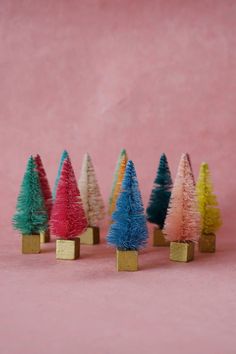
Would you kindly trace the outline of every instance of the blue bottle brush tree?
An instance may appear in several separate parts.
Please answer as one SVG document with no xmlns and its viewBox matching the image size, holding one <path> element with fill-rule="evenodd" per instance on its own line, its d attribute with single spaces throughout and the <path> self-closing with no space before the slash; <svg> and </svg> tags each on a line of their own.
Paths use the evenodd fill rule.
<svg viewBox="0 0 236 354">
<path fill-rule="evenodd" d="M 116 209 L 112 215 L 112 221 L 107 238 L 107 243 L 122 251 L 135 250 L 145 247 L 147 241 L 148 235 L 147 225 L 141 196 L 135 169 L 133 162 L 130 159 L 127 164 L 120 194 L 117 200 Z"/>
<path fill-rule="evenodd" d="M 168 207 L 171 194 L 172 185 L 172 181 L 171 174 L 169 168 L 167 159 L 165 154 L 162 154 L 160 160 L 158 169 L 149 201 L 148 206 L 146 210 L 147 218 L 148 221 L 155 224 L 159 226 L 160 229 L 163 229 L 167 212 Z"/>
</svg>

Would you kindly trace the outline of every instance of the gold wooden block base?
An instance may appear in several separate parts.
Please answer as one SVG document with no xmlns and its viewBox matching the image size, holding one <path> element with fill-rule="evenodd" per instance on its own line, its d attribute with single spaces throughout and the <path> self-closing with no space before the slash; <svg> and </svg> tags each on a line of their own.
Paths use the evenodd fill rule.
<svg viewBox="0 0 236 354">
<path fill-rule="evenodd" d="M 199 241 L 199 252 L 206 253 L 214 253 L 216 249 L 216 235 L 214 234 L 202 234 Z"/>
<path fill-rule="evenodd" d="M 25 254 L 35 254 L 40 253 L 40 235 L 38 234 L 35 234 L 31 235 L 22 235 L 22 253 Z"/>
<path fill-rule="evenodd" d="M 78 259 L 80 255 L 80 240 L 77 236 L 75 239 L 71 240 L 57 239 L 56 242 L 56 259 L 67 260 L 71 260 Z"/>
<path fill-rule="evenodd" d="M 182 262 L 188 262 L 193 260 L 194 258 L 194 243 L 192 242 L 171 242 L 170 245 L 170 260 Z"/>
<path fill-rule="evenodd" d="M 100 242 L 100 235 L 99 228 L 97 227 L 88 227 L 86 231 L 80 236 L 80 243 L 83 244 L 90 245 L 99 244 Z"/>
<path fill-rule="evenodd" d="M 137 271 L 138 269 L 138 252 L 136 251 L 126 251 L 116 250 L 116 259 L 117 271 Z"/>
<path fill-rule="evenodd" d="M 40 232 L 40 243 L 46 243 L 50 242 L 50 234 L 48 230 L 46 231 L 44 231 Z"/>
<path fill-rule="evenodd" d="M 162 230 L 155 227 L 153 233 L 153 246 L 166 247 L 170 245 L 170 242 L 165 240 L 164 234 L 163 234 Z"/>
</svg>

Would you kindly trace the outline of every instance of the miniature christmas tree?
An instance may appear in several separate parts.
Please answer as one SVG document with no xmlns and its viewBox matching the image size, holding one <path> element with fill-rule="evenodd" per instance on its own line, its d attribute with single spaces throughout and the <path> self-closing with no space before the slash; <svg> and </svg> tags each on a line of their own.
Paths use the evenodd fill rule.
<svg viewBox="0 0 236 354">
<path fill-rule="evenodd" d="M 193 177 L 191 168 L 187 154 L 183 154 L 181 158 L 171 196 L 164 228 L 164 233 L 168 241 L 171 241 L 171 256 L 170 254 L 171 260 L 188 261 L 193 259 L 194 246 L 193 242 L 197 242 L 200 235 L 200 213 L 199 215 Z M 182 257 L 183 253 L 182 252 L 183 249 L 188 252 Z M 185 243 L 185 245 L 181 245 L 180 242 Z"/>
<path fill-rule="evenodd" d="M 201 217 L 201 237 L 200 241 L 199 246 L 200 251 L 205 252 L 215 252 L 215 235 L 216 231 L 220 228 L 221 224 L 221 217 L 216 196 L 213 192 L 213 187 L 210 174 L 209 167 L 207 163 L 202 163 L 200 169 L 199 176 L 196 187 L 198 200 L 199 209 Z"/>
<path fill-rule="evenodd" d="M 31 156 L 28 161 L 26 171 L 24 175 L 20 191 L 17 202 L 16 211 L 15 215 L 13 217 L 13 224 L 14 228 L 22 233 L 22 253 L 40 253 L 40 232 L 45 231 L 48 227 L 48 217 L 46 208 L 40 184 L 40 180 L 33 157 Z M 30 235 L 33 238 L 29 238 Z"/>
<path fill-rule="evenodd" d="M 48 181 L 46 173 L 41 159 L 40 155 L 37 154 L 35 158 L 35 162 L 36 166 L 39 176 L 40 183 L 47 211 L 48 215 L 49 220 L 50 218 L 53 204 L 52 199 L 52 195 L 50 187 Z"/>
<path fill-rule="evenodd" d="M 35 160 L 36 167 L 39 175 L 40 184 L 42 191 L 48 216 L 48 219 L 50 219 L 53 202 L 52 201 L 52 196 L 49 184 L 47 178 L 45 170 L 42 163 L 41 157 L 37 154 L 34 160 Z M 41 243 L 45 243 L 50 241 L 50 237 L 49 228 L 47 230 L 40 232 L 40 241 Z"/>
<path fill-rule="evenodd" d="M 57 188 L 59 181 L 61 173 L 62 168 L 64 161 L 68 156 L 69 158 L 68 152 L 65 150 L 64 150 L 61 156 L 61 158 L 59 166 L 57 175 L 54 186 L 52 196 L 53 194 L 53 200 L 55 200 L 56 196 Z"/>
<path fill-rule="evenodd" d="M 86 230 L 87 226 L 87 222 L 80 195 L 79 189 L 78 189 L 73 169 L 69 158 L 64 160 L 61 172 L 61 176 L 58 185 L 56 198 L 54 204 L 52 211 L 51 220 L 51 225 L 52 231 L 55 236 L 59 238 L 66 239 L 72 239 L 81 234 Z"/>
<path fill-rule="evenodd" d="M 91 158 L 89 154 L 85 154 L 82 167 L 81 176 L 79 180 L 79 187 L 84 208 L 87 218 L 89 226 L 98 226 L 100 220 L 104 219 L 105 214 L 104 209 L 104 205 L 100 191 L 97 181 L 93 164 Z"/>
<path fill-rule="evenodd" d="M 162 154 L 160 160 L 156 178 L 155 177 L 154 183 L 149 202 L 146 212 L 148 221 L 157 225 L 159 227 L 154 229 L 153 246 L 165 246 L 170 243 L 166 242 L 161 230 L 163 229 L 170 197 L 171 193 L 172 185 L 172 181 L 167 159 L 165 154 Z"/>
<path fill-rule="evenodd" d="M 79 236 L 87 229 L 87 221 L 80 196 L 79 190 L 77 186 L 75 175 L 69 157 L 64 160 L 57 189 L 56 198 L 53 206 L 51 218 L 51 231 L 58 239 L 56 244 L 57 250 L 57 259 L 75 259 L 79 257 Z"/>
<path fill-rule="evenodd" d="M 112 200 L 109 209 L 109 213 L 111 216 L 114 211 L 115 211 L 116 207 L 117 198 L 118 198 L 121 188 L 122 183 L 124 176 L 127 163 L 127 156 L 125 153 L 121 159 L 121 160 L 118 173 L 117 178 L 116 184 L 114 188 Z"/>
<path fill-rule="evenodd" d="M 111 194 L 109 198 L 109 208 L 108 210 L 110 215 L 112 214 L 111 207 L 113 201 L 113 197 L 116 184 L 117 184 L 118 176 L 120 168 L 121 162 L 124 156 L 126 158 L 126 162 L 128 161 L 128 157 L 125 149 L 122 149 L 119 156 L 116 167 L 113 180 L 112 189 Z"/>
<path fill-rule="evenodd" d="M 146 245 L 148 234 L 146 220 L 137 178 L 134 165 L 132 161 L 128 161 L 125 172 L 125 175 L 122 184 L 121 192 L 117 200 L 116 209 L 112 215 L 112 222 L 107 239 L 108 244 L 117 247 L 117 264 L 118 270 L 137 270 L 137 251 Z"/>
<path fill-rule="evenodd" d="M 82 236 L 80 239 L 80 242 L 86 244 L 96 244 L 100 242 L 99 223 L 105 216 L 104 205 L 100 191 L 97 181 L 93 164 L 91 158 L 89 154 L 85 154 L 83 161 L 80 179 L 79 180 L 79 188 L 81 195 L 85 212 L 88 222 L 88 228 L 86 232 Z"/>
</svg>

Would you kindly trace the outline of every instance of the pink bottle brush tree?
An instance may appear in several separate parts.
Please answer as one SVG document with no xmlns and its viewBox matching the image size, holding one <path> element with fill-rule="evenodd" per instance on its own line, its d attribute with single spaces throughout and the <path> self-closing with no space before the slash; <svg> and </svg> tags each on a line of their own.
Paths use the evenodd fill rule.
<svg viewBox="0 0 236 354">
<path fill-rule="evenodd" d="M 59 182 L 58 184 L 56 198 L 53 206 L 51 218 L 51 232 L 58 238 L 66 240 L 71 240 L 80 235 L 87 229 L 87 221 L 83 207 L 80 195 L 72 165 L 69 157 L 64 161 Z"/>
<path fill-rule="evenodd" d="M 195 242 L 199 240 L 200 232 L 200 216 L 198 209 L 195 187 L 192 170 L 188 154 L 183 154 L 180 161 L 177 174 L 173 188 L 164 228 L 164 232 L 168 241 L 191 241 Z"/>
</svg>

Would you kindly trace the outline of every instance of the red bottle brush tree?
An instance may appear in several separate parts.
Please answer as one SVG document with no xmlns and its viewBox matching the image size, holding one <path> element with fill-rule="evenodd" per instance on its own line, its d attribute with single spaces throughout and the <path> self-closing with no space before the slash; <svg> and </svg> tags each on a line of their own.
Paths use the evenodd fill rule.
<svg viewBox="0 0 236 354">
<path fill-rule="evenodd" d="M 64 161 L 59 182 L 58 184 L 56 198 L 53 206 L 51 218 L 51 231 L 56 237 L 67 240 L 73 239 L 77 236 L 81 235 L 87 228 L 87 221 L 83 207 L 80 195 L 75 176 L 70 159 L 68 158 Z"/>
<path fill-rule="evenodd" d="M 52 195 L 50 187 L 48 181 L 46 173 L 41 159 L 40 155 L 37 154 L 35 158 L 34 158 L 39 177 L 40 183 L 41 188 L 45 203 L 46 208 L 47 210 L 49 220 L 50 219 L 53 203 L 52 199 Z"/>
</svg>

